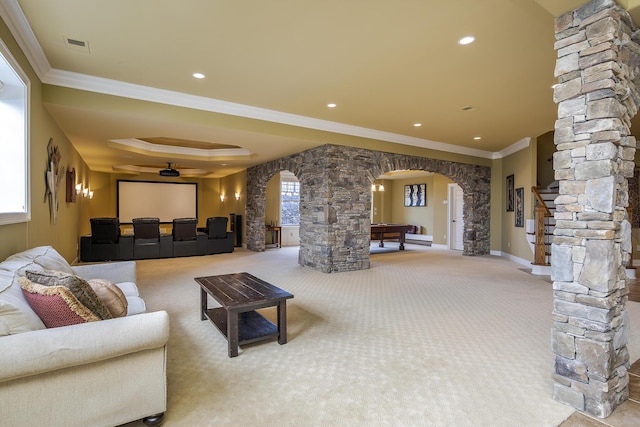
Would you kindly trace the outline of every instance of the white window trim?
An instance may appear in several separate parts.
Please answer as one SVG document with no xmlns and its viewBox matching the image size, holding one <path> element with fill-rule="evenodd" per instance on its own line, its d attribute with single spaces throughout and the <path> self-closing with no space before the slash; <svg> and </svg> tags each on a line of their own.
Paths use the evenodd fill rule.
<svg viewBox="0 0 640 427">
<path fill-rule="evenodd" d="M 31 221 L 31 213 L 30 158 L 30 128 L 31 84 L 30 80 L 13 56 L 4 42 L 0 39 L 0 53 L 13 69 L 13 70 L 20 78 L 26 87 L 25 112 L 25 148 L 25 166 L 24 170 L 25 194 L 25 211 L 16 213 L 0 213 L 0 225 L 20 223 Z"/>
</svg>

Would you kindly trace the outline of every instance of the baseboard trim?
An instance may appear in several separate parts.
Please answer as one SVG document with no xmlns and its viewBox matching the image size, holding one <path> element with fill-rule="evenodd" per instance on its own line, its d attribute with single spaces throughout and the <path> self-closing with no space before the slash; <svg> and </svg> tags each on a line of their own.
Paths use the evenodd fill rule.
<svg viewBox="0 0 640 427">
<path fill-rule="evenodd" d="M 524 259 L 507 253 L 501 253 L 501 256 L 506 258 L 517 263 L 528 267 L 532 267 L 532 262 L 529 260 Z"/>
</svg>

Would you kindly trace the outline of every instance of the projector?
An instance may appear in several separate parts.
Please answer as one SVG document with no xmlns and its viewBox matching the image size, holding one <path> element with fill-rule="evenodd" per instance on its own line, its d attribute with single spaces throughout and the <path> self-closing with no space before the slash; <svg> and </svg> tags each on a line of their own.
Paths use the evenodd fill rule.
<svg viewBox="0 0 640 427">
<path fill-rule="evenodd" d="M 171 167 L 171 163 L 168 163 L 167 169 L 163 169 L 159 171 L 159 175 L 165 177 L 179 177 L 180 175 L 179 171 Z"/>
</svg>

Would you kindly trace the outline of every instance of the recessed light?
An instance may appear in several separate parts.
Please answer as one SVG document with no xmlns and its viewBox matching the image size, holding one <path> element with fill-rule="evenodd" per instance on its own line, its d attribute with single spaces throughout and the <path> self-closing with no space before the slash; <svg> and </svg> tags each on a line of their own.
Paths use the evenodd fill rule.
<svg viewBox="0 0 640 427">
<path fill-rule="evenodd" d="M 472 139 L 476 140 L 481 140 L 481 137 L 479 136 L 477 136 Z"/>
<path fill-rule="evenodd" d="M 328 103 L 327 106 L 329 108 L 333 108 L 337 107 L 337 104 L 333 103 Z"/>
<path fill-rule="evenodd" d="M 458 40 L 458 44 L 463 45 L 467 45 L 472 43 L 475 41 L 475 37 L 473 36 L 466 36 Z"/>
<path fill-rule="evenodd" d="M 423 125 L 420 123 L 414 123 L 413 126 L 416 127 L 420 127 Z"/>
<path fill-rule="evenodd" d="M 194 78 L 201 79 L 205 78 L 205 75 L 201 73 L 197 72 L 195 73 L 192 74 L 192 75 Z"/>
</svg>

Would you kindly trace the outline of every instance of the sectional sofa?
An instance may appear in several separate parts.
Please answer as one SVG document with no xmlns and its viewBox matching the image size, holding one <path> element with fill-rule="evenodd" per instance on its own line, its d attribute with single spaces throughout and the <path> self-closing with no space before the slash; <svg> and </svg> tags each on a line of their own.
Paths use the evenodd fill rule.
<svg viewBox="0 0 640 427">
<path fill-rule="evenodd" d="M 1 407 L 0 424 L 8 426 L 114 426 L 141 419 L 148 425 L 160 425 L 166 410 L 166 385 L 167 343 L 169 335 L 169 318 L 165 311 L 147 312 L 144 300 L 139 296 L 136 284 L 136 265 L 134 261 L 103 264 L 71 266 L 52 246 L 42 246 L 13 255 L 0 264 L 0 397 Z M 115 318 L 47 329 L 41 319 L 31 308 L 19 285 L 27 271 L 59 271 L 79 276 L 85 279 L 107 279 L 119 287 L 126 298 L 126 316 Z"/>
</svg>

